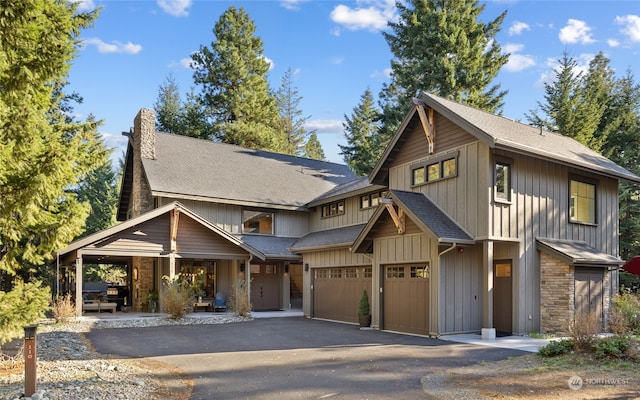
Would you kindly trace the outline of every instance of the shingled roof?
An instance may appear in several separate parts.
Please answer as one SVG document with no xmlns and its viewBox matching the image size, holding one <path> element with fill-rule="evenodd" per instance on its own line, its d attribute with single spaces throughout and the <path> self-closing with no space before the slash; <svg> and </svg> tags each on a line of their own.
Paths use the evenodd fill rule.
<svg viewBox="0 0 640 400">
<path fill-rule="evenodd" d="M 492 148 L 499 148 L 561 163 L 590 171 L 596 171 L 604 175 L 634 182 L 640 183 L 640 178 L 636 175 L 596 152 L 569 137 L 554 133 L 500 116 L 455 102 L 429 93 L 421 92 L 417 100 L 432 108 L 439 114 L 450 120 L 478 139 Z M 412 112 L 408 113 L 401 127 L 372 173 L 372 182 L 380 184 L 382 177 L 386 178 L 385 164 L 408 122 L 412 119 L 416 109 L 414 105 Z"/>
<path fill-rule="evenodd" d="M 346 165 L 245 148 L 216 142 L 156 132 L 156 159 L 143 159 L 143 164 L 153 195 L 211 201 L 218 201 L 230 204 L 261 206 L 273 208 L 294 209 L 304 208 L 305 204 L 338 185 L 357 178 Z"/>
</svg>

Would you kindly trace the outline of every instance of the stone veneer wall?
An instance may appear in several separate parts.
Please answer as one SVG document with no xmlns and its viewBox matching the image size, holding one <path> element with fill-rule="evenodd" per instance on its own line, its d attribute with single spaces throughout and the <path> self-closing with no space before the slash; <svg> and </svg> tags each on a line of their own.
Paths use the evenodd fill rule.
<svg viewBox="0 0 640 400">
<path fill-rule="evenodd" d="M 154 289 L 154 260 L 151 258 L 133 257 L 133 268 L 137 268 L 138 271 L 137 278 L 133 280 L 133 306 L 135 311 L 141 312 L 145 312 L 149 311 L 147 304 L 147 294 L 149 291 Z"/>
<path fill-rule="evenodd" d="M 153 209 L 153 199 L 149 185 L 142 166 L 142 159 L 155 159 L 155 114 L 153 110 L 147 109 L 141 109 L 134 120 L 133 137 L 133 181 L 131 207 L 129 218 L 135 217 Z"/>
<path fill-rule="evenodd" d="M 575 292 L 575 281 L 574 268 L 544 253 L 540 253 L 540 277 L 541 281 L 540 294 L 540 306 L 541 322 L 540 329 L 542 333 L 563 334 L 567 334 L 567 324 L 573 320 L 575 304 L 574 298 Z"/>
</svg>

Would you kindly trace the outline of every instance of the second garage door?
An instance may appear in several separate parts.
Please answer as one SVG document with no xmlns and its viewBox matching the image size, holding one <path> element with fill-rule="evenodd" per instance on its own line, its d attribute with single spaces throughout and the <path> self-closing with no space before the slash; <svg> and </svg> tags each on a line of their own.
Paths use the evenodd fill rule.
<svg viewBox="0 0 640 400">
<path fill-rule="evenodd" d="M 393 265 L 384 267 L 384 312 L 383 329 L 394 331 L 428 335 L 429 285 L 429 265 Z"/>
<path fill-rule="evenodd" d="M 371 267 L 342 267 L 338 268 L 319 268 L 314 270 L 314 286 L 313 297 L 314 317 L 347 322 L 358 322 L 357 312 L 358 304 L 364 288 L 368 291 L 369 298 L 372 285 L 371 272 Z"/>
</svg>

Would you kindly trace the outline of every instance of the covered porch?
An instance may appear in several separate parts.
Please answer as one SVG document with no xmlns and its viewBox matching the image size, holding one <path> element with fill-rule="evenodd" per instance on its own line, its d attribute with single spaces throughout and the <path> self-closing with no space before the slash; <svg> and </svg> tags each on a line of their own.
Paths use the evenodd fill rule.
<svg viewBox="0 0 640 400">
<path fill-rule="evenodd" d="M 265 254 L 243 241 L 241 237 L 229 233 L 207 221 L 177 202 L 173 202 L 115 226 L 76 241 L 58 252 L 58 262 L 56 266 L 58 281 L 53 293 L 58 295 L 61 289 L 72 295 L 76 306 L 76 315 L 81 316 L 83 312 L 83 303 L 87 295 L 82 279 L 84 266 L 91 264 L 124 265 L 127 271 L 126 286 L 122 300 L 128 310 L 139 312 L 151 311 L 152 302 L 157 300 L 164 280 L 171 279 L 180 274 L 198 288 L 203 301 L 212 301 L 218 292 L 228 300 L 238 279 L 249 279 L 247 266 L 252 262 L 267 262 Z M 160 309 L 161 303 L 155 311 Z"/>
</svg>

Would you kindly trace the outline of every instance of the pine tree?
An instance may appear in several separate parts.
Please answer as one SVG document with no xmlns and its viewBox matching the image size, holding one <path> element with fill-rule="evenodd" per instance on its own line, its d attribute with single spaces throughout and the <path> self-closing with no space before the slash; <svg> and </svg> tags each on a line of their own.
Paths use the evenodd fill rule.
<svg viewBox="0 0 640 400">
<path fill-rule="evenodd" d="M 391 83 L 383 87 L 380 97 L 382 103 L 383 119 L 382 134 L 390 138 L 411 105 L 411 98 L 419 91 L 430 92 L 490 112 L 500 112 L 506 91 L 500 91 L 499 85 L 490 85 L 508 59 L 508 55 L 502 53 L 501 48 L 495 38 L 506 15 L 506 11 L 488 23 L 480 22 L 480 16 L 486 7 L 475 0 L 410 0 L 405 3 L 396 1 L 400 20 L 388 23 L 393 33 L 382 32 L 394 57 L 391 62 Z"/>
<path fill-rule="evenodd" d="M 308 134 L 308 138 L 304 146 L 303 157 L 323 161 L 327 160 L 322 147 L 315 130 Z"/>
<path fill-rule="evenodd" d="M 307 135 L 304 124 L 309 117 L 302 117 L 302 111 L 299 107 L 303 97 L 299 95 L 298 90 L 293 84 L 293 71 L 288 67 L 283 77 L 281 85 L 276 93 L 276 99 L 280 116 L 281 126 L 286 140 L 283 152 L 287 154 L 299 156 L 303 153 L 305 142 Z"/>
<path fill-rule="evenodd" d="M 343 158 L 352 171 L 359 176 L 368 175 L 375 166 L 385 148 L 378 143 L 379 137 L 377 133 L 379 125 L 380 113 L 375 107 L 372 93 L 370 89 L 366 89 L 362 96 L 358 105 L 349 117 L 345 115 L 345 121 L 343 124 L 348 145 L 339 145 Z"/>
<path fill-rule="evenodd" d="M 262 40 L 256 36 L 254 23 L 243 9 L 232 6 L 223 13 L 213 29 L 215 39 L 210 48 L 203 46 L 192 57 L 193 63 L 196 67 L 194 73 L 194 82 L 202 87 L 200 97 L 208 118 L 212 121 L 215 137 L 222 142 L 235 144 L 246 147 L 280 152 L 284 146 L 284 139 L 279 126 L 278 112 L 275 100 L 271 93 L 267 78 L 269 64 L 264 56 Z"/>
<path fill-rule="evenodd" d="M 163 132 L 179 134 L 182 130 L 181 121 L 182 105 L 181 103 L 179 87 L 173 76 L 169 76 L 159 88 L 157 100 L 154 105 L 154 109 L 156 116 L 156 129 Z"/>
<path fill-rule="evenodd" d="M 545 83 L 545 103 L 537 102 L 538 106 L 543 114 L 532 111 L 527 116 L 528 121 L 536 126 L 571 137 L 595 151 L 599 151 L 605 139 L 604 132 L 597 133 L 600 122 L 609 100 L 608 96 L 612 89 L 612 73 L 608 67 L 608 62 L 601 54 L 593 60 L 586 76 L 577 71 L 577 62 L 565 51 L 562 58 L 558 60 L 559 65 L 554 82 Z"/>
<path fill-rule="evenodd" d="M 0 124 L 2 128 L 0 138 L 0 255 L 0 269 L 8 276 L 18 273 L 24 264 L 42 265 L 51 258 L 56 250 L 65 246 L 82 231 L 89 207 L 79 201 L 70 189 L 105 160 L 107 155 L 96 139 L 98 122 L 93 121 L 81 122 L 69 121 L 64 109 L 64 97 L 57 89 L 64 87 L 71 63 L 76 54 L 79 33 L 97 18 L 97 12 L 77 13 L 77 3 L 34 0 L 10 0 L 0 2 L 0 26 L 3 30 L 0 46 Z"/>
</svg>

